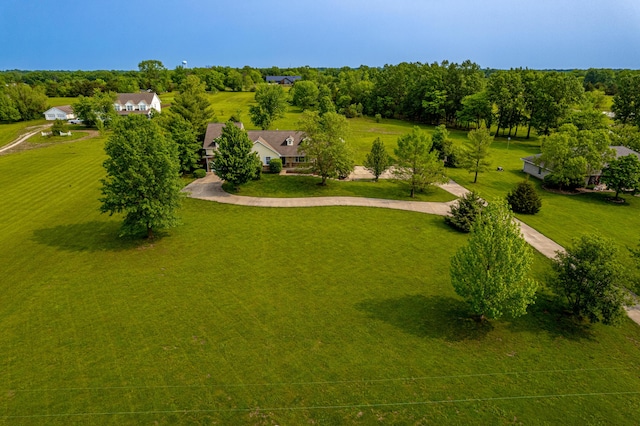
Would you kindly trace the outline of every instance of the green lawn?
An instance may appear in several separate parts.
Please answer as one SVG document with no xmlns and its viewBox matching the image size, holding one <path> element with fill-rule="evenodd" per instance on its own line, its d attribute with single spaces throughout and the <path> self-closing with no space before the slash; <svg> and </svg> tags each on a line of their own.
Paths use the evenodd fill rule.
<svg viewBox="0 0 640 426">
<path fill-rule="evenodd" d="M 29 127 L 47 124 L 47 122 L 44 118 L 42 119 L 12 123 L 0 124 L 0 147 L 4 146 L 12 142 L 16 139 L 21 135 L 29 132 L 30 131 Z"/>
<path fill-rule="evenodd" d="M 68 105 L 72 105 L 78 101 L 79 97 L 49 97 L 47 101 L 49 102 L 47 102 L 50 107 Z"/>
<path fill-rule="evenodd" d="M 45 144 L 52 143 L 69 142 L 87 136 L 89 133 L 85 131 L 81 131 L 71 130 L 72 134 L 69 136 L 43 136 L 39 133 L 29 138 L 27 142 L 34 144 Z"/>
<path fill-rule="evenodd" d="M 399 182 L 387 180 L 371 181 L 347 181 L 329 180 L 326 186 L 319 185 L 321 178 L 313 176 L 294 176 L 263 174 L 260 180 L 251 181 L 241 187 L 237 195 L 282 198 L 337 196 L 363 197 L 413 201 L 445 202 L 455 200 L 454 196 L 437 187 L 429 188 L 423 193 L 418 193 L 416 198 L 410 198 L 410 187 L 403 182 Z M 222 186 L 229 192 L 235 192 L 232 186 L 226 183 Z"/>
<path fill-rule="evenodd" d="M 340 207 L 292 209 L 251 208 L 187 199 L 181 211 L 183 224 L 152 243 L 117 239 L 119 218 L 98 214 L 99 181 L 104 157 L 100 138 L 0 156 L 0 258 L 2 273 L 0 289 L 0 423 L 9 424 L 215 424 L 511 424 L 630 424 L 640 410 L 640 327 L 628 320 L 619 328 L 573 325 L 552 298 L 543 292 L 527 317 L 481 325 L 470 320 L 466 307 L 454 293 L 448 278 L 449 258 L 468 238 L 447 228 L 440 217 L 393 210 Z M 548 261 L 536 255 L 535 276 L 542 277 L 548 269 Z"/>
</svg>

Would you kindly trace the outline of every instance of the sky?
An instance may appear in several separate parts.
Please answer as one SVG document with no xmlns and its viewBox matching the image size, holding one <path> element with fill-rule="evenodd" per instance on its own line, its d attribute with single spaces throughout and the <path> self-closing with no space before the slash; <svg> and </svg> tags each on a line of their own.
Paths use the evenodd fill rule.
<svg viewBox="0 0 640 426">
<path fill-rule="evenodd" d="M 461 62 L 468 59 L 485 68 L 527 67 L 533 69 L 640 68 L 640 0 L 422 0 L 214 0 L 56 0 L 0 0 L 0 69 L 53 70 L 137 69 L 140 61 L 148 59 L 160 60 L 170 70 L 187 60 L 187 67 L 225 66 L 238 67 L 335 67 L 380 66 L 405 62 Z"/>
</svg>

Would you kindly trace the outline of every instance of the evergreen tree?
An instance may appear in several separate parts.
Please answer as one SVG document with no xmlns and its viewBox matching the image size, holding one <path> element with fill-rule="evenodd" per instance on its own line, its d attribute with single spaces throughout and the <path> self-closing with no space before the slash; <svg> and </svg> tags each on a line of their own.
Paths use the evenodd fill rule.
<svg viewBox="0 0 640 426">
<path fill-rule="evenodd" d="M 539 212 L 542 202 L 533 184 L 527 180 L 525 180 L 518 183 L 514 189 L 507 195 L 507 201 L 514 212 L 526 214 L 535 214 Z"/>
<path fill-rule="evenodd" d="M 255 177 L 258 165 L 262 165 L 257 153 L 252 151 L 253 145 L 248 136 L 245 130 L 241 129 L 231 122 L 227 122 L 223 128 L 222 133 L 218 140 L 218 149 L 214 154 L 212 163 L 212 167 L 216 174 L 223 180 L 229 182 L 238 190 L 240 185 L 247 182 Z"/>
<path fill-rule="evenodd" d="M 475 191 L 469 191 L 462 197 L 457 200 L 456 203 L 451 205 L 450 212 L 450 216 L 445 216 L 445 223 L 446 223 L 463 232 L 470 232 L 473 225 L 480 215 L 485 206 L 485 202 L 479 196 Z"/>
<path fill-rule="evenodd" d="M 184 81 L 179 94 L 175 96 L 174 101 L 170 108 L 172 112 L 181 116 L 192 125 L 199 140 L 204 136 L 207 125 L 210 121 L 214 119 L 214 113 L 205 90 L 205 86 L 196 75 L 188 75 Z"/>
<path fill-rule="evenodd" d="M 392 159 L 387 152 L 383 143 L 380 138 L 376 138 L 372 145 L 371 151 L 367 155 L 364 165 L 375 177 L 375 181 L 377 182 L 381 174 L 390 167 Z"/>
</svg>

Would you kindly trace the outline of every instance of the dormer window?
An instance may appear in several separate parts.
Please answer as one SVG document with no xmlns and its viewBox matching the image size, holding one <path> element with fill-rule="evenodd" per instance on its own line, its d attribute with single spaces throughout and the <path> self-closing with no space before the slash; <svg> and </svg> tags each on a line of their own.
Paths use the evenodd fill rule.
<svg viewBox="0 0 640 426">
<path fill-rule="evenodd" d="M 293 146 L 293 139 L 290 135 L 286 140 L 287 146 Z"/>
<path fill-rule="evenodd" d="M 129 111 L 133 111 L 134 109 L 133 110 L 133 105 L 129 104 L 126 105 L 126 110 Z"/>
<path fill-rule="evenodd" d="M 139 104 L 139 110 L 141 111 L 145 111 L 147 109 L 145 104 Z"/>
<path fill-rule="evenodd" d="M 119 104 L 115 104 L 114 106 L 116 111 L 120 111 L 121 110 L 121 106 Z"/>
</svg>

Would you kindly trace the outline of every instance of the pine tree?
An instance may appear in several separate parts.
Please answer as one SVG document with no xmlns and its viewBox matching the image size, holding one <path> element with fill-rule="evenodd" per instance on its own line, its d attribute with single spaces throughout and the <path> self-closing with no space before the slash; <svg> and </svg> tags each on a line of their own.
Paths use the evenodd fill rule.
<svg viewBox="0 0 640 426">
<path fill-rule="evenodd" d="M 526 214 L 535 214 L 539 212 L 542 202 L 533 184 L 527 180 L 525 180 L 518 183 L 514 189 L 507 195 L 507 201 L 514 212 Z"/>
<path fill-rule="evenodd" d="M 219 148 L 215 153 L 212 163 L 213 169 L 218 176 L 223 180 L 229 182 L 238 190 L 240 185 L 245 183 L 254 178 L 259 164 L 261 164 L 261 160 L 256 153 L 252 151 L 252 144 L 245 130 L 241 129 L 231 122 L 227 122 L 223 128 L 222 133 L 218 140 Z"/>
<path fill-rule="evenodd" d="M 387 152 L 383 143 L 380 138 L 376 138 L 372 145 L 371 151 L 367 155 L 364 165 L 375 177 L 375 181 L 377 182 L 381 174 L 391 166 L 391 158 Z"/>
</svg>

